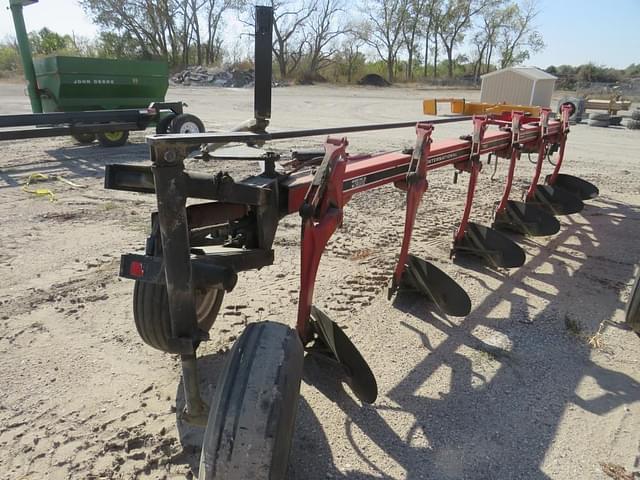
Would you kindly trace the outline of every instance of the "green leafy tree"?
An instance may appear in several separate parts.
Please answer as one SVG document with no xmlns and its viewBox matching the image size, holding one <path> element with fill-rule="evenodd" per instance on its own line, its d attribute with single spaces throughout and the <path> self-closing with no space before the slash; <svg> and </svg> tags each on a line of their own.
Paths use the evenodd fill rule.
<svg viewBox="0 0 640 480">
<path fill-rule="evenodd" d="M 34 54 L 47 55 L 67 50 L 74 50 L 74 42 L 70 35 L 61 35 L 45 27 L 37 32 L 30 32 L 29 37 L 32 50 Z"/>
</svg>

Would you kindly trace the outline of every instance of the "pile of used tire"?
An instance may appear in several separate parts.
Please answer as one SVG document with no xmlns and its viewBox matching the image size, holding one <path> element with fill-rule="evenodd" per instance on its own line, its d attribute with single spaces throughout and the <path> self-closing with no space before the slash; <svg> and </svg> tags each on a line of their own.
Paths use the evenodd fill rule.
<svg viewBox="0 0 640 480">
<path fill-rule="evenodd" d="M 558 115 L 560 115 L 564 105 L 568 105 L 571 109 L 570 112 L 569 123 L 573 125 L 581 123 L 585 112 L 585 102 L 584 98 L 572 97 L 565 96 L 559 101 L 558 106 Z"/>
<path fill-rule="evenodd" d="M 636 130 L 640 130 L 640 109 L 637 109 L 631 112 L 631 117 L 632 118 L 627 121 L 626 125 L 628 129 Z"/>
<path fill-rule="evenodd" d="M 595 112 L 589 114 L 588 123 L 589 126 L 600 127 L 604 128 L 609 126 L 609 122 L 610 116 L 608 113 Z"/>
<path fill-rule="evenodd" d="M 617 126 L 621 125 L 622 120 L 622 116 L 615 115 L 611 115 L 608 113 L 604 113 L 600 112 L 596 113 L 589 113 L 588 126 L 602 127 Z"/>
</svg>

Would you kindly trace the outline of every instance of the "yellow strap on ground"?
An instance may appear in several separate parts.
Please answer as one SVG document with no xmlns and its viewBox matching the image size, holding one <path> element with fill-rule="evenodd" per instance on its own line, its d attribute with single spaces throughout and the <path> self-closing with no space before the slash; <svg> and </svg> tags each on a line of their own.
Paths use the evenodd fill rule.
<svg viewBox="0 0 640 480">
<path fill-rule="evenodd" d="M 48 196 L 50 201 L 52 202 L 56 200 L 54 193 L 51 190 L 47 189 L 29 189 L 26 185 L 22 187 L 22 190 L 26 192 L 27 193 L 33 194 L 37 196 Z"/>
<path fill-rule="evenodd" d="M 26 188 L 33 183 L 51 180 L 57 180 L 69 185 L 70 186 L 76 188 L 85 188 L 86 186 L 75 183 L 59 175 L 50 176 L 46 174 L 36 172 L 29 175 L 22 190 L 28 193 L 38 196 L 48 196 L 51 202 L 56 200 L 54 193 L 49 189 L 31 189 Z"/>
</svg>

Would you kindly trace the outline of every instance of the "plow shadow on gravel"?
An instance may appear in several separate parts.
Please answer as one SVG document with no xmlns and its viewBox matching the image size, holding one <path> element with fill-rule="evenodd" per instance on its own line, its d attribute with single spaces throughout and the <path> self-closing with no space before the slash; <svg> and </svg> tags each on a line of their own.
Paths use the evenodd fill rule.
<svg viewBox="0 0 640 480">
<path fill-rule="evenodd" d="M 34 159 L 0 166 L 0 189 L 15 187 L 21 186 L 32 173 L 40 173 L 48 175 L 59 175 L 70 181 L 85 178 L 102 178 L 104 174 L 104 168 L 106 164 L 117 158 L 119 162 L 126 163 L 139 163 L 140 159 L 146 159 L 147 146 L 143 144 L 130 144 L 109 152 L 108 157 L 103 149 L 93 146 L 74 146 L 62 147 L 44 151 L 49 158 L 42 160 Z"/>
<path fill-rule="evenodd" d="M 322 368 L 305 365 L 305 380 L 333 399 L 346 414 L 345 433 L 360 458 L 375 474 L 355 470 L 344 473 L 329 467 L 331 451 L 321 426 L 301 399 L 301 418 L 314 424 L 300 433 L 293 444 L 291 478 L 325 479 L 328 472 L 334 477 L 361 480 L 393 478 L 383 469 L 389 462 L 399 464 L 406 472 L 405 479 L 511 478 L 550 479 L 541 468 L 549 449 L 555 441 L 560 423 L 571 403 L 596 415 L 604 415 L 624 404 L 640 401 L 640 384 L 627 375 L 603 367 L 593 362 L 585 333 L 597 331 L 600 323 L 624 307 L 620 293 L 633 274 L 633 259 L 626 261 L 615 260 L 615 252 L 622 250 L 620 231 L 629 243 L 629 252 L 633 253 L 633 239 L 640 237 L 640 212 L 626 205 L 601 199 L 597 205 L 584 210 L 583 216 L 566 220 L 560 233 L 545 246 L 518 271 L 491 293 L 459 324 L 430 311 L 426 302 L 417 296 L 403 296 L 396 306 L 425 322 L 423 326 L 403 324 L 419 336 L 428 353 L 394 388 L 384 393 L 394 405 L 363 407 L 345 392 L 336 376 Z M 449 392 L 431 397 L 418 395 L 417 390 L 443 365 L 451 370 Z M 380 413 L 411 414 L 415 420 L 406 438 L 401 437 Z M 471 333 L 478 327 L 492 329 L 509 340 L 511 348 L 504 348 L 484 342 Z M 365 452 L 354 434 L 354 427 L 389 457 L 381 466 Z M 585 400 L 575 391 L 585 377 L 590 377 L 604 393 Z M 581 334 L 570 329 L 567 320 L 573 311 L 591 314 L 580 319 Z M 547 305 L 529 319 L 527 298 L 536 296 Z M 490 380 L 477 371 L 478 361 L 493 363 L 498 369 Z M 491 317 L 491 313 L 500 301 L 510 302 L 510 315 L 506 318 Z M 428 338 L 434 328 L 446 334 L 446 339 L 434 347 Z M 427 447 L 410 446 L 415 435 L 426 437 Z M 594 471 L 605 458 L 593 458 L 584 471 Z M 552 272 L 543 274 L 535 271 L 547 263 L 552 266 Z M 535 288 L 523 283 L 527 277 L 537 280 Z M 559 298 L 564 298 L 566 312 L 557 307 Z M 471 354 L 460 354 L 460 347 L 472 350 Z M 295 466 L 304 464 L 304 473 L 298 473 Z M 542 281 L 547 288 L 537 288 Z M 579 250 L 586 258 L 576 255 Z"/>
</svg>

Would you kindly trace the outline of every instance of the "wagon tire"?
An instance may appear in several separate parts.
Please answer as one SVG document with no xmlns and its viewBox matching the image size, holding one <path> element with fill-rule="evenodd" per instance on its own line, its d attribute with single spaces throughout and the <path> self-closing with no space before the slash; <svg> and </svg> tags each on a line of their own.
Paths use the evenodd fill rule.
<svg viewBox="0 0 640 480">
<path fill-rule="evenodd" d="M 156 134 L 165 134 L 170 133 L 170 127 L 171 123 L 177 115 L 173 113 L 170 113 L 165 116 L 159 120 L 156 126 Z"/>
<path fill-rule="evenodd" d="M 129 136 L 129 131 L 125 130 L 121 131 L 103 132 L 97 134 L 97 139 L 101 146 L 110 148 L 111 147 L 117 147 L 122 146 L 126 143 Z"/>
<path fill-rule="evenodd" d="M 598 127 L 603 127 L 601 128 L 609 127 L 609 120 L 597 120 L 589 119 L 588 124 L 589 126 Z"/>
<path fill-rule="evenodd" d="M 636 109 L 631 112 L 631 117 L 633 120 L 640 121 L 640 109 Z"/>
<path fill-rule="evenodd" d="M 174 117 L 171 122 L 169 128 L 171 132 L 175 134 L 198 133 L 205 133 L 205 128 L 203 122 L 199 118 L 194 115 L 190 114 L 181 114 Z"/>
<path fill-rule="evenodd" d="M 249 325 L 235 343 L 228 358 L 224 371 L 218 383 L 204 436 L 198 480 L 283 480 L 286 475 L 290 447 L 293 434 L 302 372 L 304 351 L 297 333 L 285 325 L 272 322 L 260 322 Z"/>
<path fill-rule="evenodd" d="M 174 353 L 170 347 L 171 329 L 167 292 L 165 285 L 146 282 L 136 281 L 134 286 L 133 299 L 133 309 L 135 326 L 142 340 L 150 346 L 167 353 Z M 204 332 L 208 332 L 212 327 L 219 312 L 224 295 L 224 290 L 212 289 L 196 290 L 195 294 L 196 304 L 196 311 L 199 329 Z"/>
<path fill-rule="evenodd" d="M 635 279 L 633 287 L 631 291 L 630 297 L 627 303 L 625 314 L 625 322 L 630 327 L 640 336 L 640 265 L 637 265 L 635 271 Z"/>
<path fill-rule="evenodd" d="M 626 125 L 628 129 L 636 130 L 640 129 L 640 120 L 635 120 L 631 119 L 627 121 Z"/>
<path fill-rule="evenodd" d="M 96 140 L 96 135 L 93 133 L 74 133 L 76 134 L 72 134 L 72 138 L 77 141 L 80 145 L 88 145 L 92 143 Z"/>
</svg>

